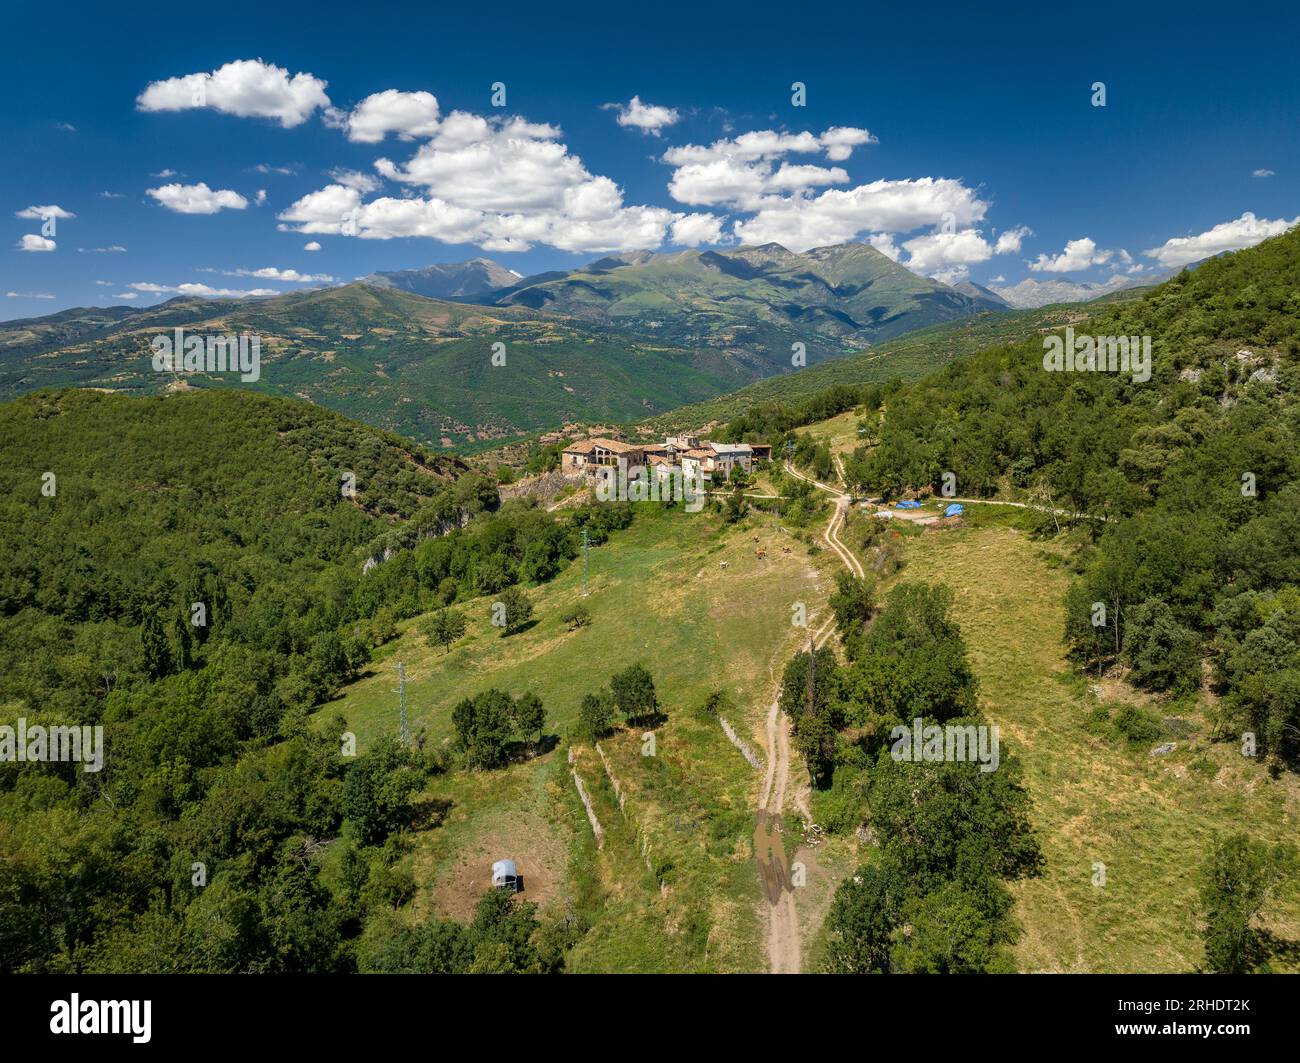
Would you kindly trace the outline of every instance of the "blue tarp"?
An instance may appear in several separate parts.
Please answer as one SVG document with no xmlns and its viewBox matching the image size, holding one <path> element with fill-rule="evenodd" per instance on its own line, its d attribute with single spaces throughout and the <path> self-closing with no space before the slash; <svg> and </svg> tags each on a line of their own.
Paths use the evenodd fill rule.
<svg viewBox="0 0 1300 1063">
<path fill-rule="evenodd" d="M 960 504 L 954 503 L 946 507 L 944 515 L 947 517 L 962 515 L 964 512 L 964 507 Z"/>
<path fill-rule="evenodd" d="M 920 502 L 913 500 L 905 500 L 897 503 L 896 508 L 903 509 L 911 509 L 920 508 Z"/>
</svg>

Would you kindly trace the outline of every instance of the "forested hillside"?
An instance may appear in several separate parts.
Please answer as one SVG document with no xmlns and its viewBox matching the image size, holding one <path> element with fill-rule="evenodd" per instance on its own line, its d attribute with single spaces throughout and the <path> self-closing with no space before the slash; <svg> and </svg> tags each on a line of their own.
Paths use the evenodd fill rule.
<svg viewBox="0 0 1300 1063">
<path fill-rule="evenodd" d="M 431 456 L 403 441 L 306 404 L 230 391 L 135 399 L 71 391 L 35 394 L 1 407 L 0 546 L 6 558 L 0 589 L 0 724 L 103 726 L 104 763 L 98 772 L 76 763 L 0 763 L 0 970 L 300 971 L 356 969 L 355 941 L 396 889 L 386 837 L 414 815 L 409 799 L 437 763 L 391 742 L 350 758 L 339 725 L 311 727 L 307 715 L 343 683 L 365 672 L 373 648 L 395 637 L 398 620 L 473 595 L 549 578 L 577 551 L 575 531 L 544 512 L 517 505 L 496 510 L 495 488 L 455 459 Z M 531 915 L 485 910 L 475 928 L 455 930 L 461 951 Z M 371 947 L 385 949 L 385 935 L 371 932 Z"/>
<path fill-rule="evenodd" d="M 1300 232 L 1293 232 L 1182 273 L 1140 299 L 1107 308 L 1090 319 L 1085 330 L 1096 336 L 1152 337 L 1152 378 L 1144 383 L 1128 372 L 1045 372 L 1043 339 L 992 349 L 888 396 L 878 427 L 868 418 L 879 445 L 864 447 L 846 466 L 861 488 L 893 497 L 909 489 L 940 488 L 945 471 L 954 474 L 958 495 L 983 496 L 1006 491 L 1066 512 L 1046 522 L 1087 514 L 1078 578 L 1068 602 L 1067 635 L 1080 663 L 1095 669 L 1119 658 L 1139 685 L 1155 691 L 1186 692 L 1207 681 L 1223 696 L 1221 726 L 1224 735 L 1251 733 L 1275 766 L 1300 762 L 1300 404 Z"/>
</svg>

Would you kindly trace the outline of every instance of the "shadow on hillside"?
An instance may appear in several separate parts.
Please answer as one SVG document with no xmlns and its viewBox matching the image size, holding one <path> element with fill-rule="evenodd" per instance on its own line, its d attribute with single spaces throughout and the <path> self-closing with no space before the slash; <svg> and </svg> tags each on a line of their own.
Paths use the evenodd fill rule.
<svg viewBox="0 0 1300 1063">
<path fill-rule="evenodd" d="M 1274 969 L 1300 969 L 1300 941 L 1283 938 L 1267 930 L 1257 930 L 1255 942 L 1261 961 Z"/>
<path fill-rule="evenodd" d="M 411 823 L 412 830 L 429 830 L 442 826 L 455 803 L 449 799 L 437 797 L 433 797 L 422 800 L 414 801 Z"/>
</svg>

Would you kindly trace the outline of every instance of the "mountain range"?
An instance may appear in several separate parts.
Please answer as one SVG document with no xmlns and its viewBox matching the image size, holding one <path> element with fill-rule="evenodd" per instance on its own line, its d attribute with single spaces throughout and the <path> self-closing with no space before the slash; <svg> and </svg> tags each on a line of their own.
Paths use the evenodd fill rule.
<svg viewBox="0 0 1300 1063">
<path fill-rule="evenodd" d="M 445 299 L 473 299 L 519 283 L 523 279 L 520 274 L 486 258 L 476 258 L 465 262 L 432 265 L 418 269 L 374 273 L 362 279 L 363 283 L 376 287 L 395 288 L 432 298 Z"/>
<path fill-rule="evenodd" d="M 638 252 L 608 257 L 567 273 L 528 278 L 494 295 L 492 302 L 561 314 L 584 321 L 661 337 L 675 346 L 724 348 L 771 366 L 772 370 L 791 366 L 792 343 L 804 343 L 808 363 L 854 351 L 912 330 L 1006 305 L 990 293 L 971 295 L 914 273 L 867 244 L 845 243 L 796 254 L 775 243 L 722 251 Z"/>
<path fill-rule="evenodd" d="M 235 377 L 198 373 L 179 377 L 153 370 L 150 341 L 179 326 L 194 334 L 248 333 L 260 337 L 261 379 L 238 386 L 306 399 L 430 445 L 470 450 L 569 421 L 636 421 L 729 392 L 750 383 L 853 353 L 920 329 L 1007 308 L 997 293 L 970 283 L 954 288 L 914 274 L 866 244 L 847 243 L 796 254 L 776 244 L 717 251 L 641 252 L 607 257 L 573 270 L 522 278 L 489 259 L 374 274 L 359 282 L 265 298 L 236 300 L 182 297 L 148 308 L 85 308 L 0 324 L 0 399 L 46 387 L 75 386 L 139 393 L 233 384 Z"/>
</svg>

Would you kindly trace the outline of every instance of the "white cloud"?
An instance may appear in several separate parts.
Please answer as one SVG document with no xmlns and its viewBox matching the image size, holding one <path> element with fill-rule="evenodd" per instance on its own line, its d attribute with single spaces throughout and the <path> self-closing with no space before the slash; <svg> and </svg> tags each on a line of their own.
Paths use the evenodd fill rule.
<svg viewBox="0 0 1300 1063">
<path fill-rule="evenodd" d="M 1265 178 L 1275 176 L 1275 172 L 1273 170 L 1265 168 L 1261 168 L 1253 171 L 1252 176 L 1259 178 Z"/>
<path fill-rule="evenodd" d="M 896 262 L 900 259 L 902 251 L 894 242 L 894 235 L 889 233 L 877 233 L 869 236 L 868 243 L 887 257 Z"/>
<path fill-rule="evenodd" d="M 119 245 L 110 245 L 112 246 L 85 249 L 87 248 L 78 248 L 78 253 L 125 253 L 127 249 L 123 246 Z"/>
<path fill-rule="evenodd" d="M 229 276 L 249 277 L 258 279 L 302 283 L 328 283 L 333 281 L 334 277 L 323 274 L 305 274 L 293 269 L 283 269 L 272 267 L 265 267 L 257 269 L 240 269 L 229 271 L 223 271 L 224 275 Z"/>
<path fill-rule="evenodd" d="M 982 220 L 989 205 L 956 179 L 927 177 L 915 179 L 881 180 L 843 190 L 831 188 L 814 197 L 770 198 L 763 200 L 753 218 L 735 223 L 735 233 L 743 242 L 757 244 L 776 242 L 794 251 L 850 241 L 865 233 L 907 233 L 926 226 L 942 225 L 965 229 Z"/>
<path fill-rule="evenodd" d="M 953 265 L 934 270 L 929 275 L 934 280 L 946 285 L 953 285 L 969 279 L 969 268 L 964 265 Z"/>
<path fill-rule="evenodd" d="M 204 182 L 192 185 L 170 184 L 146 190 L 147 194 L 173 212 L 189 214 L 213 214 L 223 209 L 245 209 L 249 204 L 245 197 L 231 190 L 212 190 Z"/>
<path fill-rule="evenodd" d="M 48 300 L 56 298 L 52 293 L 30 291 L 26 292 L 12 291 L 6 291 L 6 297 Z"/>
<path fill-rule="evenodd" d="M 319 251 L 322 249 L 322 245 L 316 241 L 309 241 L 303 248 L 304 251 L 313 252 Z"/>
<path fill-rule="evenodd" d="M 1228 251 L 1237 250 L 1253 246 L 1272 236 L 1278 235 L 1300 223 L 1300 216 L 1289 221 L 1285 219 L 1258 219 L 1252 212 L 1245 212 L 1239 218 L 1221 223 L 1206 231 L 1194 236 L 1171 238 L 1159 247 L 1143 251 L 1144 256 L 1156 259 L 1162 267 L 1175 268 Z"/>
<path fill-rule="evenodd" d="M 177 175 L 177 172 L 169 168 L 166 168 L 158 172 L 150 174 L 151 177 L 162 179 L 166 179 Z"/>
<path fill-rule="evenodd" d="M 1058 273 L 1085 270 L 1095 265 L 1105 264 L 1111 257 L 1113 252 L 1096 248 L 1095 240 L 1086 237 L 1067 241 L 1065 248 L 1058 256 L 1039 255 L 1036 261 L 1030 264 L 1030 269 L 1034 271 Z"/>
<path fill-rule="evenodd" d="M 1024 226 L 1019 226 L 1003 232 L 998 235 L 994 248 L 994 254 L 1016 254 L 1020 252 L 1023 239 L 1034 234 L 1031 230 Z"/>
<path fill-rule="evenodd" d="M 207 297 L 234 297 L 238 298 L 270 296 L 280 294 L 277 290 L 261 288 L 249 290 L 221 289 L 211 287 L 205 284 L 187 283 L 176 285 L 161 285 L 149 282 L 134 282 L 127 286 L 135 291 L 151 294 L 174 294 Z"/>
<path fill-rule="evenodd" d="M 335 182 L 301 198 L 278 216 L 284 229 L 306 233 L 355 235 L 366 240 L 416 236 L 452 243 L 473 243 L 489 251 L 524 251 L 538 243 L 581 253 L 661 247 L 673 224 L 685 216 L 663 208 L 624 205 L 621 189 L 610 178 L 591 174 L 559 139 L 561 131 L 553 126 L 504 117 L 488 119 L 465 112 L 452 112 L 402 166 L 384 157 L 375 162 L 376 170 L 387 179 L 421 190 L 407 198 L 384 197 L 363 201 L 373 188 L 343 172 L 335 174 Z M 697 221 L 683 228 L 685 234 L 711 233 Z"/>
<path fill-rule="evenodd" d="M 336 167 L 329 174 L 336 182 L 365 194 L 377 191 L 380 186 L 380 181 L 370 175 L 359 171 Z"/>
<path fill-rule="evenodd" d="M 878 139 L 864 129 L 849 127 L 834 127 L 824 132 L 819 139 L 826 150 L 827 157 L 832 161 L 844 161 L 850 157 L 853 148 L 865 144 L 878 143 Z"/>
<path fill-rule="evenodd" d="M 196 73 L 150 83 L 136 100 L 138 109 L 149 112 L 172 111 L 206 108 L 241 117 L 261 117 L 275 119 L 286 129 L 304 123 L 319 108 L 329 107 L 330 102 L 325 92 L 327 83 L 305 72 L 290 76 L 288 70 L 258 60 L 231 61 L 211 73 Z"/>
<path fill-rule="evenodd" d="M 255 201 L 258 206 L 263 205 L 267 197 L 266 189 L 260 189 L 256 192 Z"/>
<path fill-rule="evenodd" d="M 661 130 L 678 122 L 680 117 L 678 110 L 662 106 L 644 103 L 636 95 L 625 105 L 617 104 L 605 105 L 614 108 L 618 111 L 616 121 L 619 126 L 636 128 L 647 134 L 660 135 Z"/>
<path fill-rule="evenodd" d="M 134 300 L 138 298 L 138 293 L 134 292 L 125 292 L 123 293 L 115 293 L 113 297 L 114 299 L 125 300 Z"/>
<path fill-rule="evenodd" d="M 113 199 L 124 198 L 124 194 L 105 190 L 99 193 L 99 197 L 106 199 Z"/>
<path fill-rule="evenodd" d="M 332 112 L 331 123 L 345 130 L 349 141 L 364 143 L 379 143 L 390 133 L 396 133 L 401 140 L 432 136 L 438 129 L 439 105 L 436 97 L 426 91 L 406 92 L 390 89 L 368 96 L 349 113 Z"/>
<path fill-rule="evenodd" d="M 71 219 L 77 216 L 73 213 L 68 211 L 57 205 L 48 205 L 44 206 L 30 206 L 20 211 L 15 212 L 15 217 L 25 219 L 41 220 L 52 217 L 61 220 Z"/>
<path fill-rule="evenodd" d="M 696 213 L 679 217 L 671 226 L 670 242 L 675 245 L 695 247 L 705 244 L 716 244 L 722 241 L 722 218 L 708 213 Z"/>
<path fill-rule="evenodd" d="M 910 254 L 906 266 L 916 272 L 937 277 L 954 276 L 956 280 L 965 279 L 970 265 L 987 261 L 994 253 L 994 249 L 976 228 L 950 232 L 944 231 L 931 232 L 905 241 L 901 247 Z M 954 275 L 955 267 L 960 275 Z"/>
<path fill-rule="evenodd" d="M 272 175 L 291 176 L 296 173 L 296 169 L 291 166 L 276 166 L 264 163 L 260 163 L 251 168 L 253 171 L 264 175 Z"/>
<path fill-rule="evenodd" d="M 28 234 L 23 236 L 17 246 L 23 251 L 30 252 L 51 252 L 56 250 L 57 245 L 54 240 L 35 234 Z"/>
<path fill-rule="evenodd" d="M 848 158 L 855 144 L 875 141 L 866 130 L 835 128 L 817 137 L 810 133 L 790 134 L 767 131 L 750 132 L 731 140 L 720 140 L 709 146 L 689 145 L 668 149 L 661 160 L 675 167 L 668 188 L 673 199 L 689 205 L 727 205 L 748 211 L 760 209 L 767 198 L 784 193 L 804 194 L 813 187 L 848 183 L 849 177 L 844 168 L 782 162 L 778 169 L 775 162 L 787 154 L 825 153 L 829 159 L 842 160 Z"/>
</svg>

